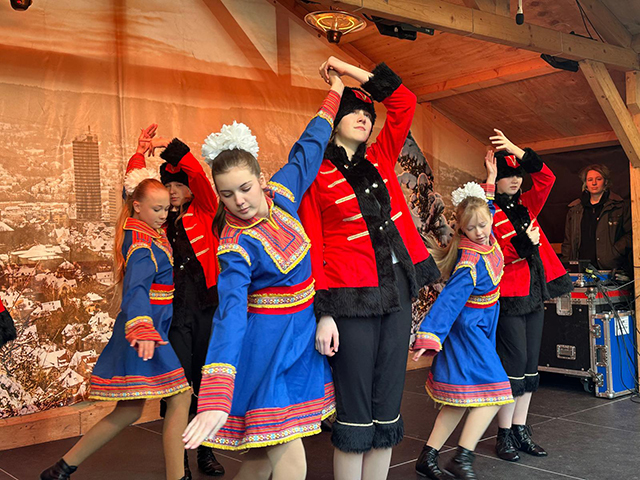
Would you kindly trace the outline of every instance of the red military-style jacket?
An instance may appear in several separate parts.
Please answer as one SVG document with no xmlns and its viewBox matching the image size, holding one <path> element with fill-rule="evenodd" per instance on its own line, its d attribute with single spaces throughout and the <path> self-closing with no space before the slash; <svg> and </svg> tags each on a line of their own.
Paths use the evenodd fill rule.
<svg viewBox="0 0 640 480">
<path fill-rule="evenodd" d="M 198 160 L 191 154 L 187 146 L 178 140 L 174 139 L 163 153 L 163 157 L 177 169 L 185 172 L 189 179 L 189 187 L 193 194 L 193 199 L 182 219 L 183 226 L 196 256 L 203 268 L 207 289 L 216 285 L 219 272 L 216 254 L 219 241 L 212 231 L 212 223 L 218 207 L 218 200 L 210 182 Z M 127 173 L 136 168 L 145 168 L 146 164 L 144 155 L 136 153 L 131 158 L 127 167 Z M 164 157 L 168 149 L 169 151 L 166 155 L 171 161 Z"/>
<path fill-rule="evenodd" d="M 526 149 L 524 157 L 518 162 L 531 176 L 534 186 L 529 190 L 506 201 L 504 195 L 496 195 L 493 231 L 503 252 L 505 265 L 503 277 L 500 286 L 502 307 L 510 305 L 511 296 L 516 303 L 520 301 L 520 309 L 528 310 L 525 306 L 531 293 L 532 273 L 529 259 L 538 254 L 542 264 L 544 277 L 543 281 L 546 286 L 548 298 L 552 298 L 571 291 L 572 285 L 566 271 L 538 223 L 537 219 L 548 197 L 556 177 L 532 149 Z M 540 228 L 540 242 L 538 248 L 532 244 L 526 232 L 529 225 Z M 529 313 L 525 311 L 505 312 L 508 314 Z"/>
<path fill-rule="evenodd" d="M 398 288 L 393 267 L 392 251 L 408 277 L 412 294 L 416 297 L 420 288 L 438 278 L 440 274 L 413 222 L 394 168 L 410 128 L 416 105 L 416 97 L 386 65 L 382 64 L 375 68 L 372 78 L 362 86 L 374 99 L 383 103 L 387 109 L 386 122 L 373 144 L 368 148 L 364 142 L 349 161 L 344 149 L 332 143 L 328 145 L 318 176 L 302 200 L 299 212 L 304 227 L 311 240 L 311 259 L 316 291 L 315 308 L 317 317 L 324 315 L 358 317 L 379 315 L 399 310 Z"/>
</svg>

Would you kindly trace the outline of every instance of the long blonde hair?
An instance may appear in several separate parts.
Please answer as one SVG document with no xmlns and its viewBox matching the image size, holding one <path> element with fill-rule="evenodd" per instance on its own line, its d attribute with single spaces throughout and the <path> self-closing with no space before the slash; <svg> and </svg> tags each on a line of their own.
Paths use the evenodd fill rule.
<svg viewBox="0 0 640 480">
<path fill-rule="evenodd" d="M 463 235 L 462 231 L 468 224 L 475 214 L 481 214 L 485 215 L 487 219 L 491 219 L 491 214 L 488 206 L 485 200 L 478 197 L 470 196 L 464 199 L 458 206 L 455 213 L 456 222 L 456 226 L 453 237 L 447 246 L 441 247 L 433 235 L 428 235 L 426 241 L 428 250 L 433 257 L 441 273 L 443 279 L 448 280 L 457 261 L 458 252 L 458 248 Z"/>
<path fill-rule="evenodd" d="M 114 251 L 114 256 L 116 287 L 123 280 L 125 268 L 125 260 L 122 252 L 122 248 L 124 239 L 124 226 L 128 218 L 132 217 L 134 213 L 134 209 L 133 204 L 135 200 L 139 202 L 152 191 L 159 190 L 166 191 L 166 187 L 158 180 L 151 178 L 147 178 L 139 183 L 132 194 L 123 202 L 116 224 L 115 232 Z"/>
</svg>

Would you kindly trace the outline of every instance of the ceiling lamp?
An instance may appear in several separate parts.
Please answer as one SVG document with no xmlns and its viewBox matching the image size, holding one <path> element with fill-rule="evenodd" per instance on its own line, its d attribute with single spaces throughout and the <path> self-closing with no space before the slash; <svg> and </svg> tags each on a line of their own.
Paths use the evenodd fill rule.
<svg viewBox="0 0 640 480">
<path fill-rule="evenodd" d="M 319 31 L 326 34 L 327 40 L 331 43 L 338 43 L 343 35 L 363 30 L 366 26 L 366 21 L 354 14 L 342 11 L 332 11 L 318 11 L 307 14 L 304 18 L 305 22 Z"/>
</svg>

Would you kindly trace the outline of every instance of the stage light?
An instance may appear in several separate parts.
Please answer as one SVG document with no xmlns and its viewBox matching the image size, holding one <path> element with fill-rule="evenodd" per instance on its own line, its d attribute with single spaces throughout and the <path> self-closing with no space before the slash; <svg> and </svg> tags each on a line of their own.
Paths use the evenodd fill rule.
<svg viewBox="0 0 640 480">
<path fill-rule="evenodd" d="M 360 31 L 366 27 L 366 23 L 363 19 L 356 15 L 351 13 L 331 10 L 332 11 L 323 11 L 311 12 L 304 17 L 305 22 L 319 31 L 326 34 L 327 40 L 331 43 L 338 43 L 343 35 Z"/>
<path fill-rule="evenodd" d="M 24 11 L 28 9 L 31 5 L 32 4 L 32 0 L 10 0 L 11 6 L 14 10 L 20 11 Z"/>
<path fill-rule="evenodd" d="M 567 59 L 561 57 L 557 57 L 546 54 L 541 54 L 541 58 L 554 68 L 573 72 L 577 72 L 579 69 L 579 63 L 573 60 Z"/>
<path fill-rule="evenodd" d="M 378 30 L 381 35 L 389 36 L 401 39 L 416 40 L 418 32 L 430 35 L 434 35 L 434 30 L 430 28 L 417 26 L 405 23 L 401 23 L 383 18 L 374 16 L 372 17 L 365 17 L 370 21 L 374 22 Z"/>
</svg>

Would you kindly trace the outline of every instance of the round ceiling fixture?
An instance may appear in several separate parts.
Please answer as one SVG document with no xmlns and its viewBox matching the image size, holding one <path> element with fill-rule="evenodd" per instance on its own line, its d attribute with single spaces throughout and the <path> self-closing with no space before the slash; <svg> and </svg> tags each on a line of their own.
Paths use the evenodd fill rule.
<svg viewBox="0 0 640 480">
<path fill-rule="evenodd" d="M 363 30 L 366 26 L 365 20 L 354 14 L 342 11 L 331 10 L 329 11 L 318 11 L 307 14 L 304 18 L 305 22 L 319 31 L 326 34 L 327 40 L 331 43 L 338 43 L 343 35 Z"/>
</svg>

